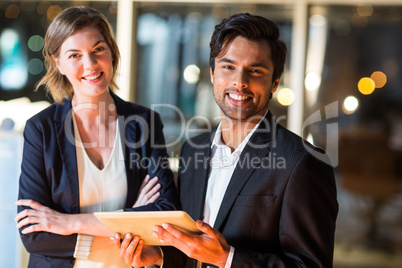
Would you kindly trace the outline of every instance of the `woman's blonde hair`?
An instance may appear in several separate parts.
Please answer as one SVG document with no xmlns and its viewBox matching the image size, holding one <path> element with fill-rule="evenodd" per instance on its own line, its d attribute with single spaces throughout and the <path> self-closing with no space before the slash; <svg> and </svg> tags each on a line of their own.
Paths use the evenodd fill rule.
<svg viewBox="0 0 402 268">
<path fill-rule="evenodd" d="M 66 77 L 60 73 L 53 58 L 53 57 L 57 58 L 60 52 L 60 48 L 64 41 L 75 32 L 86 27 L 96 27 L 104 37 L 108 45 L 111 50 L 113 62 L 113 72 L 111 81 L 109 86 L 113 90 L 118 88 L 115 80 L 120 58 L 120 53 L 116 42 L 113 33 L 111 26 L 104 15 L 95 9 L 87 7 L 70 7 L 59 13 L 49 26 L 44 41 L 43 53 L 45 61 L 45 66 L 47 71 L 45 75 L 38 83 L 34 90 L 38 90 L 40 86 L 45 85 L 46 90 L 56 102 L 61 102 L 63 98 L 71 99 L 73 95 L 73 89 L 71 84 Z"/>
</svg>

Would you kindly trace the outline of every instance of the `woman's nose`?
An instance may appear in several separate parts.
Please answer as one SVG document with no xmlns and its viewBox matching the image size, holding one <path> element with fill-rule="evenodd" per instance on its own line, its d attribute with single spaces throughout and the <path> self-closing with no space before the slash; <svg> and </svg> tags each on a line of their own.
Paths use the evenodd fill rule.
<svg viewBox="0 0 402 268">
<path fill-rule="evenodd" d="M 95 55 L 89 54 L 88 54 L 84 56 L 84 67 L 89 67 L 93 66 L 97 64 L 97 60 Z"/>
</svg>

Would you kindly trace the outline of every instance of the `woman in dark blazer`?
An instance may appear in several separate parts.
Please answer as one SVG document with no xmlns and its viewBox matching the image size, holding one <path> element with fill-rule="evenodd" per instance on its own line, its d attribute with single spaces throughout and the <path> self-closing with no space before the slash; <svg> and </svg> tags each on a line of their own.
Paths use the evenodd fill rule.
<svg viewBox="0 0 402 268">
<path fill-rule="evenodd" d="M 29 267 L 79 267 L 75 260 L 81 258 L 79 253 L 88 234 L 90 239 L 88 254 L 110 246 L 114 249 L 109 237 L 114 235 L 99 221 L 90 212 L 99 207 L 104 211 L 121 209 L 128 210 L 173 210 L 178 208 L 179 204 L 171 170 L 169 168 L 160 116 L 146 107 L 123 101 L 112 92 L 117 88 L 115 78 L 120 56 L 110 25 L 102 14 L 90 8 L 72 7 L 61 12 L 49 26 L 45 39 L 44 53 L 47 72 L 37 86 L 45 85 L 55 103 L 27 121 L 24 133 L 24 148 L 19 188 L 17 226 L 20 230 L 22 242 L 30 254 Z M 85 173 L 92 169 L 97 172 L 110 171 L 104 180 L 105 186 L 94 189 L 87 186 L 98 179 L 96 175 Z M 80 264 L 89 267 L 96 267 L 91 265 L 105 260 L 96 260 L 92 263 L 91 259 Z M 108 267 L 122 267 L 110 263 Z M 112 169 L 110 162 L 116 163 Z M 115 170 L 124 171 L 117 174 Z"/>
</svg>

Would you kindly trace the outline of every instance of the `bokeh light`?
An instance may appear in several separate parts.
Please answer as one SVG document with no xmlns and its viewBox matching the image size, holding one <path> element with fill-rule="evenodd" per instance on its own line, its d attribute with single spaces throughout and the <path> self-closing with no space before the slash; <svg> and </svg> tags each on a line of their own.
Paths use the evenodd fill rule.
<svg viewBox="0 0 402 268">
<path fill-rule="evenodd" d="M 197 83 L 199 79 L 200 74 L 200 70 L 198 66 L 194 65 L 188 65 L 185 69 L 183 75 L 184 78 L 187 83 L 192 84 Z"/>
<path fill-rule="evenodd" d="M 57 5 L 53 5 L 48 8 L 46 13 L 47 15 L 48 20 L 53 20 L 62 10 L 63 9 L 59 6 Z"/>
<path fill-rule="evenodd" d="M 18 18 L 19 15 L 21 10 L 20 10 L 19 6 L 15 4 L 12 4 L 8 6 L 5 12 L 6 19 L 7 18 L 12 18 L 10 19 Z"/>
<path fill-rule="evenodd" d="M 6 29 L 1 32 L 0 37 L 0 48 L 1 56 L 4 58 L 8 57 L 13 56 L 16 50 L 18 50 L 20 39 L 18 33 L 13 29 Z"/>
<path fill-rule="evenodd" d="M 30 37 L 28 41 L 28 45 L 29 49 L 30 49 L 35 52 L 39 51 L 43 48 L 44 44 L 44 41 L 42 37 L 38 35 L 34 35 Z"/>
<path fill-rule="evenodd" d="M 26 67 L 26 63 L 23 51 L 22 52 L 20 37 L 16 30 L 6 28 L 1 32 L 0 37 L 0 51 L 1 55 L 0 76 L 0 88 L 7 90 L 18 90 L 22 88 L 26 84 L 28 75 Z"/>
<path fill-rule="evenodd" d="M 376 71 L 375 73 L 374 71 L 370 78 L 374 81 L 375 85 L 375 88 L 382 88 L 387 82 L 387 77 L 384 73 L 380 71 Z"/>
<path fill-rule="evenodd" d="M 356 9 L 358 15 L 362 17 L 368 17 L 372 15 L 373 13 L 373 7 L 372 5 L 360 4 L 359 4 Z"/>
<path fill-rule="evenodd" d="M 277 94 L 277 99 L 280 104 L 284 106 L 288 106 L 292 104 L 293 103 L 295 99 L 295 95 L 293 91 L 291 89 L 287 88 L 281 88 Z"/>
<path fill-rule="evenodd" d="M 371 78 L 367 77 L 364 77 L 360 79 L 358 83 L 358 88 L 361 93 L 365 95 L 368 95 L 372 93 L 375 89 L 375 83 Z"/>
<path fill-rule="evenodd" d="M 321 83 L 321 77 L 317 75 L 317 74 L 313 72 L 310 72 L 306 75 L 305 80 L 305 86 L 308 91 L 313 91 L 318 89 Z"/>
<path fill-rule="evenodd" d="M 309 20 L 310 24 L 312 24 L 314 26 L 325 26 L 326 22 L 326 18 L 322 15 L 317 14 L 313 15 L 312 15 Z"/>
<path fill-rule="evenodd" d="M 350 96 L 346 97 L 343 103 L 343 107 L 342 107 L 345 114 L 351 114 L 355 112 L 359 106 L 359 102 L 357 98 L 353 96 Z"/>
<path fill-rule="evenodd" d="M 41 73 L 43 69 L 44 66 L 42 61 L 41 60 L 37 58 L 34 58 L 30 60 L 27 65 L 28 71 L 29 73 L 33 75 L 37 75 Z"/>
</svg>

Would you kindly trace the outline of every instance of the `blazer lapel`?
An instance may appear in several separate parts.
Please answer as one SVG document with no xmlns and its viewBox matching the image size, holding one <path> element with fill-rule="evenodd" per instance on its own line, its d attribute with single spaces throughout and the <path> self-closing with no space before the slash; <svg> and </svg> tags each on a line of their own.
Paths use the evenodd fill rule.
<svg viewBox="0 0 402 268">
<path fill-rule="evenodd" d="M 221 231 L 220 229 L 240 192 L 255 170 L 260 164 L 262 159 L 269 154 L 270 150 L 267 143 L 271 140 L 271 133 L 275 133 L 275 131 L 269 127 L 273 125 L 266 121 L 273 119 L 272 115 L 269 112 L 268 114 L 261 123 L 259 127 L 251 137 L 249 141 L 243 150 L 237 165 L 227 188 L 218 213 L 216 220 L 214 224 L 214 228 Z"/>
<path fill-rule="evenodd" d="M 136 130 L 137 130 L 135 122 L 131 121 L 126 123 L 122 122 L 119 122 L 120 134 L 125 133 L 124 142 L 122 138 L 123 153 L 125 161 L 126 174 L 127 178 L 127 192 L 132 194 L 127 194 L 126 203 L 126 207 L 131 207 L 135 203 L 141 183 L 143 178 L 139 178 L 139 174 L 137 172 L 137 168 L 136 157 L 141 154 L 137 152 L 133 145 L 137 142 L 137 136 Z M 127 144 L 124 143 L 127 142 Z"/>
<path fill-rule="evenodd" d="M 136 116 L 132 110 L 129 104 L 121 99 L 110 90 L 110 93 L 114 100 L 117 109 L 117 113 L 119 117 L 119 128 L 122 144 L 123 155 L 125 160 L 125 164 L 127 181 L 127 195 L 125 207 L 131 207 L 135 202 L 139 188 L 143 178 L 137 179 L 136 163 L 132 163 L 136 160 L 132 158 L 137 156 L 136 149 L 139 148 L 132 146 L 138 142 L 137 126 L 134 118 L 129 118 L 129 116 Z"/>
<path fill-rule="evenodd" d="M 57 104 L 56 111 L 54 117 L 54 122 L 55 128 L 57 135 L 57 139 L 63 164 L 66 171 L 66 175 L 69 182 L 72 198 L 72 206 L 75 213 L 79 213 L 79 195 L 78 174 L 76 152 L 75 145 L 74 126 L 73 128 L 71 101 L 67 100 L 62 104 Z"/>
<path fill-rule="evenodd" d="M 193 211 L 192 216 L 194 220 L 203 219 L 204 211 L 205 199 L 208 181 L 210 166 L 211 144 L 210 139 L 208 145 L 209 146 L 204 146 L 197 150 L 193 164 L 195 168 L 195 170 L 193 174 L 194 178 L 194 182 L 198 184 L 198 186 L 192 188 L 194 189 L 193 196 Z M 203 161 L 197 162 L 197 156 L 198 154 Z M 215 136 L 211 133 L 211 137 Z M 182 194 L 186 195 L 189 193 L 184 193 Z"/>
</svg>

